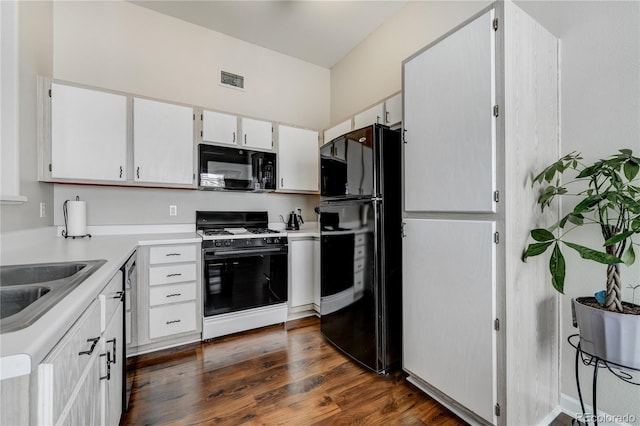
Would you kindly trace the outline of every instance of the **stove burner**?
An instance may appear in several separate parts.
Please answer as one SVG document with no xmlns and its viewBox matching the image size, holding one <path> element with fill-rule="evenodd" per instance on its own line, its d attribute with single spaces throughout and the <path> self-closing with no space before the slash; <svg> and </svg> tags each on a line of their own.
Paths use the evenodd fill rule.
<svg viewBox="0 0 640 426">
<path fill-rule="evenodd" d="M 267 228 L 250 228 L 252 229 L 247 229 L 248 232 L 254 234 L 265 234 L 278 233 L 279 231 L 274 230 Z"/>
<path fill-rule="evenodd" d="M 208 230 L 203 230 L 203 234 L 206 236 L 210 236 L 227 235 L 232 235 L 231 233 L 223 229 L 206 229 Z"/>
</svg>

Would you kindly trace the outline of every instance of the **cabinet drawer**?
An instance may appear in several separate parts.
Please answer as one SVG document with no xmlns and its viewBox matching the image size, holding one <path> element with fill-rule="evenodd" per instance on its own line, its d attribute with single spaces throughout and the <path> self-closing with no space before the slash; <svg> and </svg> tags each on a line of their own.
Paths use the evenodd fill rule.
<svg viewBox="0 0 640 426">
<path fill-rule="evenodd" d="M 356 246 L 361 245 L 363 245 L 365 242 L 365 238 L 367 237 L 363 234 L 356 234 L 354 238 L 354 243 Z"/>
<path fill-rule="evenodd" d="M 192 262 L 196 260 L 196 245 L 176 245 L 174 246 L 159 246 L 150 248 L 150 253 L 149 264 L 186 262 Z"/>
<path fill-rule="evenodd" d="M 190 283 L 186 283 L 160 286 L 157 286 L 150 289 L 150 306 L 154 306 L 172 303 L 188 301 L 196 299 L 196 285 L 195 281 Z"/>
<path fill-rule="evenodd" d="M 354 274 L 356 273 L 364 270 L 365 260 L 366 259 L 359 259 L 354 261 Z"/>
<path fill-rule="evenodd" d="M 364 271 L 361 270 L 361 271 L 354 273 L 354 293 L 360 292 L 364 290 Z"/>
<path fill-rule="evenodd" d="M 52 424 L 56 422 L 72 395 L 83 373 L 92 359 L 94 354 L 100 350 L 100 332 L 101 315 L 100 304 L 95 299 L 81 316 L 38 367 L 38 407 L 48 407 L 39 414 L 37 424 Z"/>
<path fill-rule="evenodd" d="M 190 263 L 186 264 L 163 266 L 155 266 L 149 268 L 149 286 L 181 282 L 194 281 L 196 280 L 196 263 Z"/>
<path fill-rule="evenodd" d="M 103 290 L 99 296 L 99 298 L 101 309 L 101 326 L 100 330 L 102 333 L 105 329 L 107 324 L 113 315 L 122 300 L 123 294 L 123 285 L 122 272 L 118 271 L 114 276 L 109 283 Z"/>
<path fill-rule="evenodd" d="M 357 246 L 355 247 L 354 248 L 354 259 L 360 259 L 364 257 L 365 253 L 365 246 Z"/>
<path fill-rule="evenodd" d="M 152 339 L 169 335 L 192 331 L 196 331 L 196 306 L 195 302 L 187 302 L 178 304 L 151 308 L 149 311 L 149 337 Z"/>
</svg>

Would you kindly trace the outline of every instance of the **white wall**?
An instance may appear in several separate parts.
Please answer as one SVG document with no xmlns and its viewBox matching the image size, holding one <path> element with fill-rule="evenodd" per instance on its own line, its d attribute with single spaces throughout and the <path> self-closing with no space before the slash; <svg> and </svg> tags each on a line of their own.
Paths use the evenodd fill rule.
<svg viewBox="0 0 640 426">
<path fill-rule="evenodd" d="M 37 182 L 37 172 L 36 79 L 36 75 L 50 75 L 52 71 L 52 18 L 53 14 L 51 2 L 32 1 L 34 2 L 18 2 L 18 131 L 20 187 L 20 194 L 26 196 L 28 201 L 23 204 L 1 205 L 0 210 L 1 223 L 0 228 L 2 232 L 41 227 L 51 225 L 53 218 L 53 189 L 51 184 Z M 40 218 L 40 202 L 45 203 L 46 217 Z"/>
<path fill-rule="evenodd" d="M 630 148 L 640 153 L 640 1 L 515 1 L 518 5 L 558 37 L 561 42 L 561 152 L 581 151 L 586 159 L 594 159 L 614 153 L 619 148 Z M 401 61 L 486 6 L 488 2 L 446 2 L 412 1 L 331 69 L 331 122 L 335 123 L 401 89 Z M 567 253 L 567 294 L 562 297 L 561 392 L 572 398 L 577 398 L 573 368 L 573 352 L 566 342 L 566 337 L 577 331 L 571 327 L 569 297 L 588 294 L 604 286 L 604 269 L 596 264 L 590 265 Z M 598 408 L 612 414 L 635 414 L 636 424 L 640 424 L 640 389 L 614 378 L 606 371 L 599 377 Z M 640 283 L 640 264 L 624 271 L 623 285 Z M 590 369 L 582 369 L 583 395 L 590 404 Z M 631 299 L 631 290 L 625 290 L 626 299 Z M 582 235 L 579 239 L 591 241 L 590 237 Z"/>
<path fill-rule="evenodd" d="M 58 1 L 54 3 L 54 57 L 53 78 L 209 108 L 252 117 L 282 122 L 318 130 L 328 126 L 329 118 L 330 70 L 149 10 L 128 2 L 109 1 L 76 2 Z M 77 195 L 89 203 L 87 225 L 166 223 L 194 223 L 195 210 L 268 210 L 273 222 L 279 214 L 286 215 L 292 208 L 301 207 L 306 219 L 316 220 L 313 210 L 319 197 L 306 195 L 231 193 L 139 188 L 75 187 L 55 185 L 55 225 L 62 225 L 62 202 Z M 245 76 L 245 91 L 223 87 L 218 84 L 220 69 Z M 168 217 L 169 204 L 178 205 L 178 216 Z"/>
</svg>

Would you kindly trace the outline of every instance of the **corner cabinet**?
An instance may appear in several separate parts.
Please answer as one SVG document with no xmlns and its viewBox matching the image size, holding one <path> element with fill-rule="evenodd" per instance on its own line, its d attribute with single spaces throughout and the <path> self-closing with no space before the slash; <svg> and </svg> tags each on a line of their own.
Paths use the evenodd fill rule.
<svg viewBox="0 0 640 426">
<path fill-rule="evenodd" d="M 530 229 L 535 226 L 535 194 L 529 190 L 533 174 L 558 157 L 558 40 L 511 2 L 497 2 L 403 62 L 404 134 L 403 344 L 403 366 L 411 381 L 471 424 L 538 424 L 554 411 L 559 397 L 558 307 L 551 286 L 543 285 L 545 270 L 544 262 L 524 264 L 519 259 Z"/>
<path fill-rule="evenodd" d="M 50 100 L 50 127 L 42 124 L 41 129 L 41 144 L 46 139 L 50 139 L 49 154 L 42 159 L 42 174 L 47 175 L 52 179 L 75 179 L 122 182 L 126 179 L 128 124 L 127 101 L 126 96 L 62 84 L 52 83 L 48 90 L 44 81 L 39 84 L 43 92 L 40 107 L 49 110 L 43 104 Z"/>
<path fill-rule="evenodd" d="M 138 291 L 137 295 L 138 343 L 137 354 L 201 340 L 202 326 L 201 266 L 200 243 L 190 243 L 188 244 L 172 244 L 142 247 L 138 251 Z"/>
<path fill-rule="evenodd" d="M 278 125 L 278 156 L 277 160 L 278 172 L 278 190 L 285 192 L 289 191 L 294 192 L 319 192 L 319 145 L 318 132 L 304 129 L 281 125 Z"/>
<path fill-rule="evenodd" d="M 289 234 L 288 238 L 289 248 L 289 274 L 288 272 L 289 282 L 288 315 L 289 320 L 307 316 L 319 312 L 320 298 L 320 268 L 319 257 L 320 253 L 319 240 L 319 236 L 297 236 L 294 234 Z"/>
<path fill-rule="evenodd" d="M 133 98 L 133 141 L 134 181 L 161 184 L 194 185 L 194 141 L 193 132 L 195 115 L 192 108 L 184 106 L 139 98 Z"/>
</svg>

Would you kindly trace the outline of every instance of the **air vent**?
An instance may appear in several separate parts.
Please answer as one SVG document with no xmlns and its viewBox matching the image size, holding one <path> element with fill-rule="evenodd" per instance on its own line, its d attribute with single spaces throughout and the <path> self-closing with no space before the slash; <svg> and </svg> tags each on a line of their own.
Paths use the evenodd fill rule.
<svg viewBox="0 0 640 426">
<path fill-rule="evenodd" d="M 221 84 L 238 88 L 243 89 L 244 87 L 244 77 L 239 75 L 223 71 L 221 71 L 221 81 L 220 79 Z"/>
</svg>

